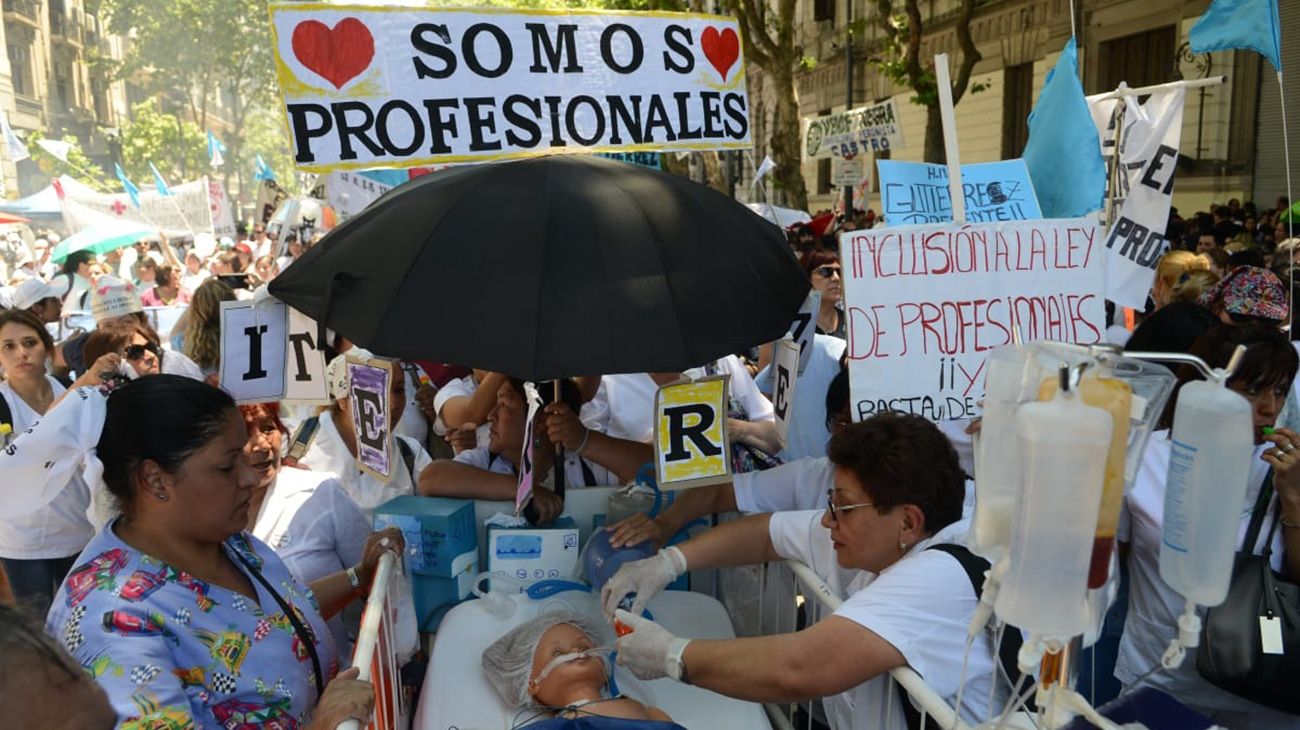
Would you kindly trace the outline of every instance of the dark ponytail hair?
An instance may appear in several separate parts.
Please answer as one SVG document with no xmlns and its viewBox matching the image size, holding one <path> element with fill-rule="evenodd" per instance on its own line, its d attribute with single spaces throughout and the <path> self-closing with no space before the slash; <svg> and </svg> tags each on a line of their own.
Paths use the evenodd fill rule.
<svg viewBox="0 0 1300 730">
<path fill-rule="evenodd" d="M 238 417 L 235 401 L 224 391 L 196 380 L 176 375 L 160 374 L 131 381 L 113 391 L 108 400 L 106 419 L 96 451 L 104 467 L 103 480 L 125 514 L 134 500 L 134 474 L 143 461 L 152 460 L 169 473 L 175 473 L 186 459 L 216 437 L 232 416 Z"/>
<path fill-rule="evenodd" d="M 89 263 L 95 259 L 95 254 L 88 250 L 81 250 L 69 253 L 63 264 L 62 273 L 66 275 L 70 278 L 75 274 L 82 263 Z"/>
</svg>

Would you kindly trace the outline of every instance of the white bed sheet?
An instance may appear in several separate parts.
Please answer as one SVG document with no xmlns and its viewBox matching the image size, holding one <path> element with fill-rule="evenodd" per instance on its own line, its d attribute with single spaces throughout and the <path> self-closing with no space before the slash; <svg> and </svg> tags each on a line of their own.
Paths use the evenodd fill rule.
<svg viewBox="0 0 1300 730">
<path fill-rule="evenodd" d="M 509 730 L 528 715 L 506 705 L 485 678 L 481 668 L 481 653 L 495 640 L 516 625 L 543 612 L 563 608 L 585 613 L 605 625 L 596 597 L 586 593 L 566 592 L 541 601 L 532 601 L 523 596 L 515 598 L 517 609 L 508 620 L 487 613 L 480 599 L 460 604 L 447 613 L 438 629 L 416 716 L 412 726 L 413 730 Z M 683 727 L 713 730 L 767 730 L 771 727 L 761 705 L 725 697 L 716 693 L 666 679 L 645 682 L 616 667 L 615 678 L 621 693 L 661 708 Z M 724 607 L 715 598 L 689 591 L 666 591 L 653 600 L 648 608 L 661 625 L 681 637 L 711 639 L 734 638 L 734 632 Z M 602 640 L 613 642 L 612 630 Z"/>
</svg>

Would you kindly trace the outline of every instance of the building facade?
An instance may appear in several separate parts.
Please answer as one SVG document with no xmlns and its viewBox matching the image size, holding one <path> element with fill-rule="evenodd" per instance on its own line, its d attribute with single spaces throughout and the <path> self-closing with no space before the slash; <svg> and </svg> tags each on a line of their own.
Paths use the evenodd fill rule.
<svg viewBox="0 0 1300 730">
<path fill-rule="evenodd" d="M 0 105 L 15 131 L 24 136 L 34 130 L 56 140 L 69 133 L 78 139 L 81 148 L 91 160 L 109 169 L 120 154 L 120 126 L 127 120 L 128 108 L 126 83 L 113 77 L 112 62 L 122 60 L 126 39 L 108 34 L 101 20 L 86 10 L 83 0 L 0 0 L 3 20 L 0 27 Z M 13 161 L 4 145 L 0 145 L 0 177 L 5 197 L 30 194 L 48 185 L 52 172 L 41 170 L 33 160 Z"/>
<path fill-rule="evenodd" d="M 1072 31 L 1076 30 L 1085 93 L 1092 94 L 1115 89 L 1121 81 L 1135 87 L 1224 75 L 1225 83 L 1187 92 L 1174 205 L 1186 214 L 1235 197 L 1270 206 L 1285 191 L 1278 81 L 1270 64 L 1251 50 L 1192 54 L 1187 33 L 1208 5 L 1208 0 L 1075 0 L 977 0 L 971 31 L 981 57 L 971 78 L 971 88 L 955 107 L 962 162 L 984 162 L 1019 157 L 1028 138 L 1027 115 Z M 912 90 L 891 83 L 872 62 L 886 51 L 885 33 L 875 24 L 878 3 L 861 0 L 799 0 L 796 32 L 808 67 L 797 76 L 801 116 L 813 117 L 894 98 L 899 109 L 906 143 L 889 153 L 893 160 L 922 160 L 926 118 L 925 108 L 911 102 Z M 927 62 L 940 52 L 949 53 L 954 69 L 961 59 L 955 31 L 959 0 L 919 0 L 924 29 L 922 59 Z M 831 160 L 805 160 L 803 168 L 811 210 L 831 208 L 842 192 L 831 185 Z M 1300 23 L 1282 23 L 1284 67 L 1300 68 Z M 851 18 L 866 18 L 865 28 L 854 38 L 852 103 L 848 102 L 844 37 Z M 1300 0 L 1279 0 L 1281 18 L 1300 18 Z M 767 133 L 760 117 L 755 123 L 756 159 L 762 159 Z M 753 73 L 751 93 L 761 107 L 766 90 L 760 73 Z M 1294 72 L 1285 89 L 1289 99 L 1300 99 L 1300 75 Z M 875 190 L 874 160 L 869 160 L 871 189 Z M 871 194 L 866 203 L 879 209 L 878 197 Z M 903 0 L 895 0 L 895 11 L 901 13 Z"/>
</svg>

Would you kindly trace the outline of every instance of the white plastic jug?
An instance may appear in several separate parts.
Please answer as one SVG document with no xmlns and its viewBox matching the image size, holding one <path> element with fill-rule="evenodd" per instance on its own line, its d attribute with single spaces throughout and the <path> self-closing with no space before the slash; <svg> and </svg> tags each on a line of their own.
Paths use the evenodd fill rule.
<svg viewBox="0 0 1300 730">
<path fill-rule="evenodd" d="M 1177 399 L 1163 515 L 1162 543 L 1159 556 L 1159 572 L 1164 582 L 1187 599 L 1206 607 L 1217 606 L 1227 597 L 1253 451 L 1252 408 L 1245 398 L 1220 384 L 1195 380 L 1182 386 Z"/>
<path fill-rule="evenodd" d="M 1084 404 L 1075 391 L 1065 390 L 1050 401 L 1022 404 L 1015 417 L 1015 432 L 1020 454 L 1020 502 L 1012 532 L 1008 568 L 995 604 L 996 614 L 1009 624 L 1043 636 L 1066 638 L 1083 633 L 1088 626 L 1086 587 L 1114 421 L 1107 411 Z"/>
</svg>

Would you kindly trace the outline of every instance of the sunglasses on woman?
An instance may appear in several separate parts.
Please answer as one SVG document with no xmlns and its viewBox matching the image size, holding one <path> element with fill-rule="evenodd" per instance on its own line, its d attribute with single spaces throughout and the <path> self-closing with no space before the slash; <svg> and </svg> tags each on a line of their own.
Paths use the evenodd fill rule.
<svg viewBox="0 0 1300 730">
<path fill-rule="evenodd" d="M 152 343 L 147 343 L 143 344 L 137 344 L 129 345 L 125 350 L 124 355 L 125 359 L 132 361 L 139 360 L 143 358 L 146 352 L 152 353 L 156 357 L 160 357 L 161 354 L 158 346 Z"/>
<path fill-rule="evenodd" d="M 838 266 L 822 266 L 815 269 L 813 272 L 824 278 L 830 278 L 833 276 L 842 276 L 842 268 Z"/>
</svg>

